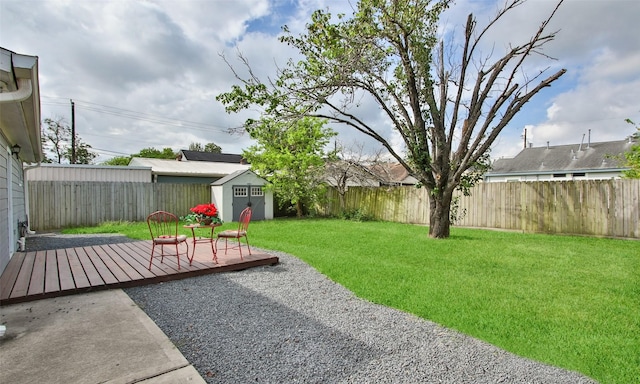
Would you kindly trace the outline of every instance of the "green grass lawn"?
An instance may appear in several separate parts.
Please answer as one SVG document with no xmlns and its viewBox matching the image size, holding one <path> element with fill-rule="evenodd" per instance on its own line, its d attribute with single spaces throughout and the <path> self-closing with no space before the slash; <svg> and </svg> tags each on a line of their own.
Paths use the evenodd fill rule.
<svg viewBox="0 0 640 384">
<path fill-rule="evenodd" d="M 263 248 L 283 251 L 298 257 L 364 299 L 406 311 L 486 341 L 516 354 L 583 373 L 604 383 L 636 383 L 640 381 L 640 241 L 528 234 L 482 230 L 453 228 L 449 240 L 428 239 L 426 227 L 384 222 L 358 222 L 328 219 L 252 221 L 249 231 L 251 244 Z M 76 229 L 67 233 L 115 232 L 141 239 L 149 238 L 146 224 L 109 223 L 100 227 Z M 235 224 L 227 223 L 222 229 L 233 228 Z"/>
</svg>

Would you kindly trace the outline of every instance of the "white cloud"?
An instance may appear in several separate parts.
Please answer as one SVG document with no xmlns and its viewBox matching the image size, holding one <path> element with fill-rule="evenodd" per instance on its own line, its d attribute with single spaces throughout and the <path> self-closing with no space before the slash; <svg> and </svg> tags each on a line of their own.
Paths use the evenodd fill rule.
<svg viewBox="0 0 640 384">
<path fill-rule="evenodd" d="M 640 26 L 637 22 L 637 16 L 640 12 L 640 2 L 632 0 L 566 0 L 550 25 L 550 30 L 559 30 L 556 39 L 547 46 L 546 53 L 559 60 L 551 64 L 555 68 L 564 67 L 569 71 L 550 88 L 540 93 L 528 107 L 511 124 L 511 132 L 505 132 L 493 151 L 494 156 L 512 156 L 522 149 L 522 144 L 512 145 L 521 138 L 514 131 L 525 125 L 531 125 L 535 134 L 533 146 L 544 146 L 548 140 L 553 145 L 578 143 L 591 131 L 592 141 L 622 140 L 634 131 L 633 127 L 625 123 L 623 119 L 638 117 L 640 113 L 640 53 Z M 521 9 L 522 13 L 510 25 L 505 25 L 495 34 L 496 38 L 501 35 L 512 39 L 518 36 L 525 26 L 531 29 L 533 19 L 540 20 L 541 12 L 554 4 L 550 1 L 534 0 Z"/>
<path fill-rule="evenodd" d="M 77 128 L 82 139 L 97 148 L 120 153 L 134 153 L 145 147 L 184 149 L 191 141 L 216 142 L 225 152 L 238 153 L 250 144 L 249 137 L 228 136 L 224 129 L 239 126 L 253 111 L 229 115 L 214 97 L 238 82 L 218 55 L 223 52 L 234 62 L 236 48 L 246 54 L 259 77 L 273 76 L 277 65 L 281 66 L 296 53 L 276 39 L 280 25 L 287 24 L 295 35 L 302 32 L 312 10 L 329 7 L 331 13 L 351 13 L 355 1 L 325 0 L 246 0 L 240 1 L 158 0 L 128 1 L 30 0 L 1 0 L 0 5 L 0 46 L 15 52 L 39 56 L 43 118 L 63 116 L 70 120 L 69 98 L 77 101 Z M 640 5 L 637 0 L 565 0 L 551 29 L 562 29 L 546 52 L 559 60 L 550 62 L 541 56 L 532 62 L 532 69 L 548 65 L 567 68 L 568 72 L 559 83 L 541 93 L 521 113 L 498 140 L 493 155 L 514 154 L 522 147 L 521 133 L 525 125 L 533 126 L 535 145 L 543 145 L 548 140 L 559 143 L 579 141 L 582 134 L 591 129 L 594 140 L 620 139 L 634 130 L 623 118 L 640 119 L 640 25 L 637 21 Z M 486 49 L 506 47 L 508 42 L 528 38 L 555 3 L 548 0 L 530 0 L 495 30 Z M 446 28 L 460 32 L 467 13 L 476 11 L 480 24 L 495 13 L 495 3 L 475 0 L 458 0 L 445 15 Z M 375 106 L 364 102 L 360 108 L 368 116 L 378 119 L 382 132 L 392 139 L 393 146 L 401 144 Z M 107 113 L 101 105 L 145 113 L 145 118 L 134 119 Z M 378 145 L 351 129 L 339 127 L 344 142 L 358 141 Z M 182 127 L 159 122 L 149 115 L 184 122 Z M 94 103 L 101 112 L 90 110 L 87 103 Z M 187 122 L 204 123 L 207 127 L 192 125 Z"/>
<path fill-rule="evenodd" d="M 269 15 L 270 5 L 268 0 L 219 1 L 182 1 L 178 3 L 174 0 L 158 0 L 151 2 L 164 14 L 176 23 L 190 40 L 198 41 L 205 45 L 212 43 L 223 43 L 232 42 L 242 37 L 246 31 L 248 24 L 251 20 Z"/>
</svg>

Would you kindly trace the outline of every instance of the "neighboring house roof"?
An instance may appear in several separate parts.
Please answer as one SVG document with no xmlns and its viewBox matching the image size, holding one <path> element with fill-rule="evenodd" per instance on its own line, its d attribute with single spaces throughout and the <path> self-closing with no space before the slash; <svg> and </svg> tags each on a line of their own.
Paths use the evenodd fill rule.
<svg viewBox="0 0 640 384">
<path fill-rule="evenodd" d="M 133 157 L 128 166 L 151 167 L 153 175 L 189 176 L 196 177 L 224 177 L 237 171 L 249 169 L 249 165 L 245 164 L 236 164 L 221 162 L 186 162 L 173 160 Z"/>
<path fill-rule="evenodd" d="M 217 153 L 197 151 L 185 150 L 181 150 L 179 158 L 180 161 L 199 161 L 208 162 L 227 163 L 246 164 L 246 160 L 243 159 L 242 155 L 235 154 L 231 154 Z"/>
<path fill-rule="evenodd" d="M 491 171 L 486 175 L 498 175 L 532 173 L 554 173 L 584 171 L 601 172 L 615 170 L 621 171 L 626 169 L 622 163 L 623 153 L 629 150 L 634 143 L 629 139 L 625 140 L 584 144 L 576 144 L 541 147 L 526 148 L 513 158 L 496 160 L 492 165 Z"/>
<path fill-rule="evenodd" d="M 380 181 L 378 177 L 372 173 L 367 164 L 362 164 L 352 160 L 347 160 L 339 159 L 332 161 L 327 161 L 325 164 L 325 181 L 331 186 L 335 187 L 346 179 L 346 187 L 357 186 L 377 187 L 380 186 Z"/>
<path fill-rule="evenodd" d="M 41 144 L 40 123 L 40 108 L 38 62 L 38 57 L 18 54 L 0 47 L 0 130 L 12 146 L 16 144 L 20 146 L 19 158 L 26 162 L 32 163 L 41 161 L 43 153 Z"/>
<path fill-rule="evenodd" d="M 379 163 L 370 168 L 375 175 L 380 178 L 381 183 L 389 185 L 414 185 L 418 183 L 418 181 L 415 177 L 411 176 L 404 166 L 399 163 Z"/>
</svg>

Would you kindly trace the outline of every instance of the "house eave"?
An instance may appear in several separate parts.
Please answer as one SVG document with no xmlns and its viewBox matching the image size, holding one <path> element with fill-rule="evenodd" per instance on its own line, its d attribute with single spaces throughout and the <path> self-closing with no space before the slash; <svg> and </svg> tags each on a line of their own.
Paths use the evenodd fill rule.
<svg viewBox="0 0 640 384">
<path fill-rule="evenodd" d="M 0 47 L 0 130 L 7 140 L 10 146 L 16 145 L 20 146 L 19 158 L 24 162 L 31 163 L 36 163 L 41 161 L 43 155 L 41 143 L 40 122 L 41 117 L 40 106 L 38 68 L 38 58 L 34 56 L 20 55 Z"/>
</svg>

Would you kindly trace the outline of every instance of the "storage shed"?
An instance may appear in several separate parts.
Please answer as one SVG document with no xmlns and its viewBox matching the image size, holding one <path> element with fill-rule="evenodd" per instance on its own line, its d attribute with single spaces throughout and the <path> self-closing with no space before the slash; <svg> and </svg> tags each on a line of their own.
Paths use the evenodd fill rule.
<svg viewBox="0 0 640 384">
<path fill-rule="evenodd" d="M 211 198 L 213 203 L 218 207 L 219 213 L 219 217 L 225 222 L 238 221 L 240 213 L 248 206 L 251 206 L 253 211 L 252 220 L 266 220 L 273 219 L 273 193 L 264 189 L 267 181 L 249 170 L 239 170 L 211 183 Z"/>
</svg>

